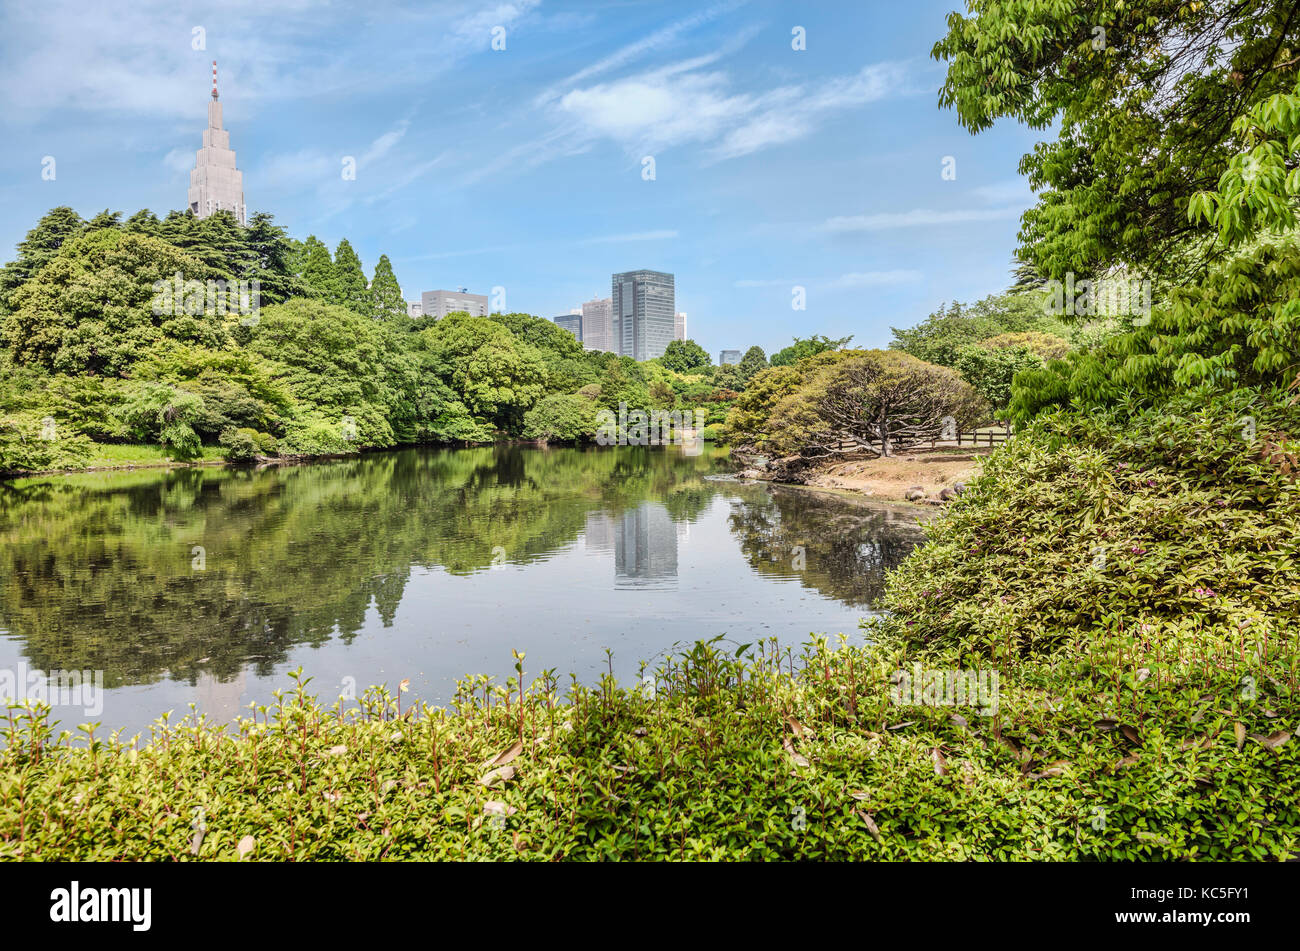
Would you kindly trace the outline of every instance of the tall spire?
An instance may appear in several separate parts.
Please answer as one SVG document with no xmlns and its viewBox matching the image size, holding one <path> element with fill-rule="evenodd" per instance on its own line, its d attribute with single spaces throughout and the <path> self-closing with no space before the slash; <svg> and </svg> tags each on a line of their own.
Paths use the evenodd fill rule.
<svg viewBox="0 0 1300 951">
<path fill-rule="evenodd" d="M 242 172 L 237 168 L 235 152 L 230 148 L 229 132 L 223 128 L 222 109 L 217 86 L 217 65 L 215 59 L 212 64 L 213 78 L 211 97 L 208 103 L 208 127 L 203 134 L 201 148 L 197 151 L 195 168 L 191 172 L 188 199 L 190 210 L 201 219 L 218 211 L 229 211 L 242 224 L 246 224 L 246 208 L 243 192 Z"/>
</svg>

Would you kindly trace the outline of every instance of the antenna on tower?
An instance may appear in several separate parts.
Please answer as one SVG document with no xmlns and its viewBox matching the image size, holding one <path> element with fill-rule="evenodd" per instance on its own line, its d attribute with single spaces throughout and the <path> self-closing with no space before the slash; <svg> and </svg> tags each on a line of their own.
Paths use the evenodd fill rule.
<svg viewBox="0 0 1300 951">
<path fill-rule="evenodd" d="M 214 100 L 218 99 L 217 78 L 217 63 L 214 59 L 212 63 L 212 97 Z"/>
</svg>

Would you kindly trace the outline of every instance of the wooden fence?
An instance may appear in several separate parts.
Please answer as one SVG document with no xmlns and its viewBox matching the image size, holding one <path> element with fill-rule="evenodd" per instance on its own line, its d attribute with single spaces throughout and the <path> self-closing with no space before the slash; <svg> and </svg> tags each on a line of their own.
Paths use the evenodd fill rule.
<svg viewBox="0 0 1300 951">
<path fill-rule="evenodd" d="M 891 446 L 891 452 L 904 452 L 923 447 L 934 448 L 947 447 L 993 448 L 1003 444 L 1011 438 L 1012 432 L 1009 426 L 997 424 L 991 425 L 956 433 L 951 437 L 937 436 L 931 439 Z M 879 441 L 842 440 L 833 448 L 837 452 L 850 452 L 857 450 L 880 452 L 880 445 Z"/>
</svg>

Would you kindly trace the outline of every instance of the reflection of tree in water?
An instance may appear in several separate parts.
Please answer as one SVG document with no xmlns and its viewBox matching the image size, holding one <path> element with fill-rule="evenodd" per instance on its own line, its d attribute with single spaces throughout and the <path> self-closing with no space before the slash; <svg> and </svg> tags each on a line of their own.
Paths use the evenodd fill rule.
<svg viewBox="0 0 1300 951">
<path fill-rule="evenodd" d="M 167 673 L 195 682 L 200 670 L 227 681 L 251 663 L 260 675 L 268 675 L 294 645 L 355 637 L 372 605 L 386 627 L 392 623 L 414 564 L 466 575 L 487 568 L 498 545 L 515 564 L 543 558 L 577 538 L 591 510 L 619 513 L 650 499 L 662 499 L 676 518 L 696 518 L 716 490 L 701 477 L 714 469 L 711 459 L 646 449 L 542 451 L 503 447 L 453 451 L 411 450 L 260 471 L 203 468 L 88 474 L 0 483 L 0 628 L 22 639 L 31 666 L 41 669 L 103 669 L 107 686 L 154 681 Z M 205 570 L 191 567 L 196 544 L 205 549 Z"/>
<path fill-rule="evenodd" d="M 797 577 L 806 586 L 856 607 L 869 607 L 882 597 L 886 573 L 898 565 L 924 537 L 916 518 L 905 510 L 888 508 L 815 492 L 770 487 L 746 493 L 743 500 L 733 505 L 730 521 L 748 561 L 757 572 L 787 578 Z M 796 568 L 794 549 L 800 545 L 804 551 L 804 568 Z"/>
</svg>

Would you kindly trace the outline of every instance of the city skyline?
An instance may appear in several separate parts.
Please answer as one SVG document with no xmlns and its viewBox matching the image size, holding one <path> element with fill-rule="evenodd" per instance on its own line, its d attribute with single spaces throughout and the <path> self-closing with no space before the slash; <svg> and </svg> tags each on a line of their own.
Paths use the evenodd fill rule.
<svg viewBox="0 0 1300 951">
<path fill-rule="evenodd" d="M 633 265 L 674 273 L 683 290 L 675 304 L 701 321 L 690 335 L 709 351 L 757 344 L 770 354 L 800 335 L 853 336 L 857 346 L 884 346 L 891 326 L 908 326 L 951 299 L 972 300 L 1006 287 L 1019 213 L 1033 198 L 1022 179 L 1008 172 L 1037 136 L 1011 124 L 971 138 L 935 100 L 943 70 L 926 57 L 951 3 L 926 0 L 902 12 L 884 3 L 817 11 L 765 0 L 630 7 L 519 0 L 488 11 L 454 0 L 433 10 L 399 2 L 378 15 L 273 1 L 216 15 L 203 6 L 143 1 L 126 11 L 68 10 L 68 0 L 38 8 L 0 10 L 0 91 L 11 106 L 0 119 L 6 216 L 0 248 L 8 261 L 30 225 L 53 206 L 69 205 L 88 217 L 107 207 L 127 215 L 147 206 L 160 215 L 180 206 L 205 120 L 197 105 L 219 60 L 225 129 L 233 130 L 252 212 L 267 211 L 297 239 L 314 233 L 331 249 L 346 236 L 368 271 L 387 253 L 408 299 L 428 287 L 504 288 L 503 310 L 556 315 L 602 291 L 599 277 Z M 395 67 L 374 53 L 413 37 L 438 54 Z M 806 49 L 792 49 L 793 27 L 806 31 Z M 333 57 L 340 34 L 352 38 L 345 56 Z M 943 178 L 944 157 L 955 158 L 955 176 Z M 71 42 L 79 52 L 72 64 L 59 54 Z M 41 178 L 46 156 L 58 174 Z M 492 47 L 499 26 L 505 48 Z"/>
</svg>

